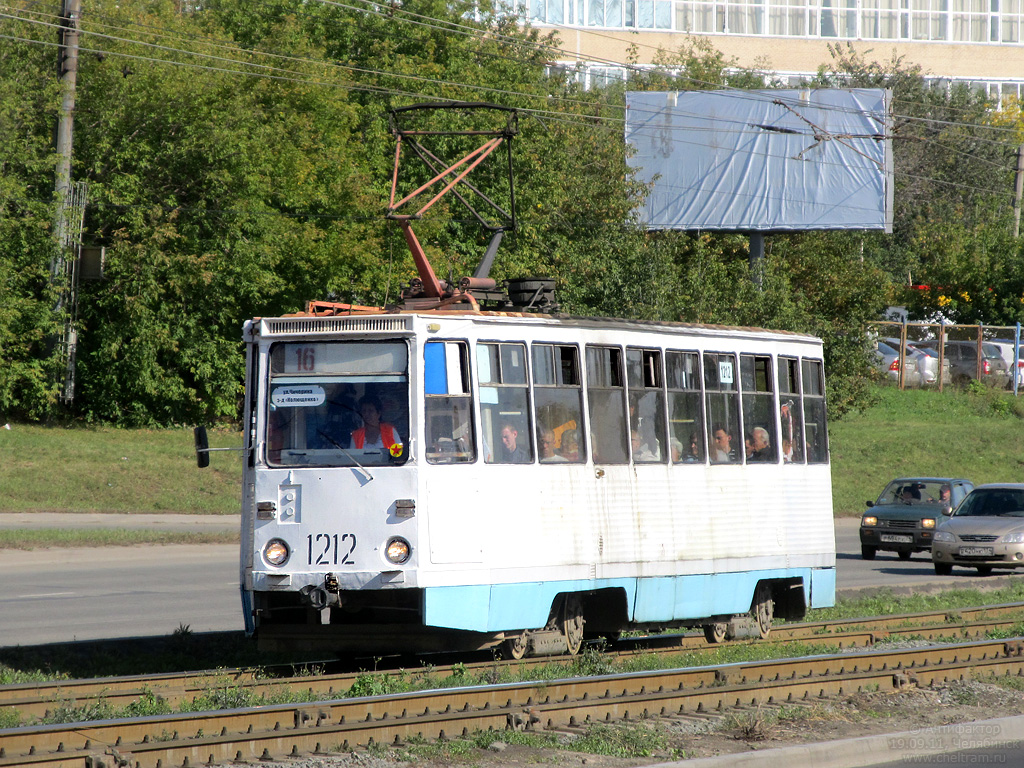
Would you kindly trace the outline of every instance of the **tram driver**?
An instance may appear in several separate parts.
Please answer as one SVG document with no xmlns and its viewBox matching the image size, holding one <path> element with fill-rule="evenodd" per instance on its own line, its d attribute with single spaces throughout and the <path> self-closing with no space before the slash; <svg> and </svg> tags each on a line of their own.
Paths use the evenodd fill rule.
<svg viewBox="0 0 1024 768">
<path fill-rule="evenodd" d="M 386 450 L 393 456 L 400 456 L 402 451 L 402 438 L 395 426 L 387 422 L 381 420 L 382 403 L 375 395 L 367 394 L 358 400 L 359 412 L 363 422 L 363 426 L 351 432 L 352 447 L 361 450 L 380 448 Z"/>
</svg>

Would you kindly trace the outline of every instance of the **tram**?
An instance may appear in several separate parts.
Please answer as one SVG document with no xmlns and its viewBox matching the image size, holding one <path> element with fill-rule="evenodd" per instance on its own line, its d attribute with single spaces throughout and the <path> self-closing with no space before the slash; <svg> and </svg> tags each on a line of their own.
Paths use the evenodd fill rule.
<svg viewBox="0 0 1024 768">
<path fill-rule="evenodd" d="M 776 617 L 794 619 L 835 601 L 835 557 L 822 344 L 811 335 L 751 328 L 574 317 L 558 313 L 544 281 L 523 281 L 504 294 L 486 274 L 506 226 L 492 226 L 492 241 L 477 273 L 451 284 L 438 280 L 411 227 L 433 201 L 405 216 L 395 193 L 402 142 L 417 142 L 432 132 L 397 128 L 396 121 L 429 105 L 391 111 L 398 146 L 389 215 L 402 229 L 421 277 L 407 288 L 402 306 L 380 308 L 313 302 L 296 315 L 254 318 L 245 324 L 246 381 L 240 587 L 246 628 L 264 649 L 405 652 L 498 648 L 509 657 L 577 652 L 585 639 L 635 629 L 696 627 L 713 643 L 737 636 L 767 636 Z M 454 189 L 473 166 L 514 135 L 514 112 L 483 104 L 508 118 L 483 147 L 439 172 L 436 152 L 418 149 L 431 163 L 434 180 Z"/>
<path fill-rule="evenodd" d="M 769 631 L 773 617 L 794 618 L 835 600 L 835 560 L 821 342 L 807 335 L 745 328 L 647 323 L 454 309 L 322 316 L 314 310 L 299 316 L 254 319 L 245 325 L 249 384 L 241 572 L 246 626 L 264 648 L 361 648 L 427 650 L 504 646 L 510 654 L 575 652 L 587 635 L 609 635 L 633 628 L 701 626 L 710 640 Z"/>
</svg>

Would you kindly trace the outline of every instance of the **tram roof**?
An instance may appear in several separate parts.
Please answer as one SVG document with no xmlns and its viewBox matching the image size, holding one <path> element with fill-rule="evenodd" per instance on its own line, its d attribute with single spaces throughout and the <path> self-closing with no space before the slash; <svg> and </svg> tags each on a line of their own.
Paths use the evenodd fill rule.
<svg viewBox="0 0 1024 768">
<path fill-rule="evenodd" d="M 432 309 L 414 309 L 361 307 L 350 311 L 310 311 L 286 314 L 280 317 L 291 319 L 314 319 L 319 318 L 416 316 L 426 318 L 477 318 L 499 321 L 526 321 L 540 325 L 553 324 L 596 329 L 614 327 L 671 331 L 709 331 L 718 333 L 769 334 L 782 337 L 812 341 L 821 341 L 813 334 L 751 326 L 734 326 L 730 325 L 606 317 L 602 316 L 585 316 L 556 313 L 549 314 L 529 312 L 444 308 Z M 253 318 L 257 321 L 272 318 Z"/>
</svg>

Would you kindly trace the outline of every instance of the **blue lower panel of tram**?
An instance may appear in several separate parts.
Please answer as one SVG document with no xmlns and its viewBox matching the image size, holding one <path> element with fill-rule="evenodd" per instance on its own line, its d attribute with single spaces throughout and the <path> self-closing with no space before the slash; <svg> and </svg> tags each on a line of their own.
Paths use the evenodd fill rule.
<svg viewBox="0 0 1024 768">
<path fill-rule="evenodd" d="M 799 568 L 750 572 L 663 577 L 520 583 L 513 584 L 434 587 L 424 589 L 424 621 L 426 625 L 485 632 L 544 626 L 547 621 L 552 602 L 560 594 L 619 588 L 624 593 L 631 622 L 642 623 L 689 619 L 748 612 L 756 583 L 763 580 L 802 579 L 807 593 L 808 607 L 826 606 L 834 604 L 836 579 L 834 568 Z"/>
</svg>

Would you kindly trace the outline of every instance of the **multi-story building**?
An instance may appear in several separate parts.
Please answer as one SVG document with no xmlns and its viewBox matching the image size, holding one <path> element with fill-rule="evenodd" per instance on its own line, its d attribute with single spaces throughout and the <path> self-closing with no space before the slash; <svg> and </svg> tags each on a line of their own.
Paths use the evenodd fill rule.
<svg viewBox="0 0 1024 768">
<path fill-rule="evenodd" d="M 642 64 L 650 63 L 658 49 L 677 50 L 688 34 L 709 37 L 715 48 L 745 68 L 767 68 L 792 84 L 815 73 L 820 65 L 831 62 L 827 43 L 850 43 L 870 61 L 887 61 L 897 56 L 907 65 L 918 64 L 928 79 L 967 83 L 986 90 L 993 97 L 1020 96 L 1024 80 L 1024 0 L 530 0 L 529 13 L 534 26 L 557 28 L 566 55 L 561 64 L 580 65 L 591 83 L 610 77 L 622 77 L 625 71 L 608 62 L 625 62 L 633 45 Z"/>
</svg>

